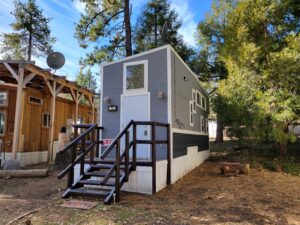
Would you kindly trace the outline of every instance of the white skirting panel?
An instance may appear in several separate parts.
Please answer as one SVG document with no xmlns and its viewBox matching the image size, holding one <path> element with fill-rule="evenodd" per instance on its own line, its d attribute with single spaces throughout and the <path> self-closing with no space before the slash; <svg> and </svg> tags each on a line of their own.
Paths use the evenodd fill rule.
<svg viewBox="0 0 300 225">
<path fill-rule="evenodd" d="M 25 152 L 17 153 L 17 160 L 19 160 L 21 165 L 22 166 L 31 165 L 40 163 L 47 162 L 48 152 L 49 151 L 40 151 L 36 152 Z M 5 157 L 5 160 L 9 160 L 13 159 L 13 153 L 5 153 L 5 156 L 3 152 L 2 155 L 2 165 Z"/>
<path fill-rule="evenodd" d="M 171 167 L 171 182 L 172 184 L 189 172 L 198 166 L 205 160 L 210 156 L 210 150 L 202 151 L 198 152 L 198 148 L 199 147 L 196 146 L 192 147 L 188 147 L 187 150 L 187 155 L 179 157 L 176 158 L 172 160 Z"/>
</svg>

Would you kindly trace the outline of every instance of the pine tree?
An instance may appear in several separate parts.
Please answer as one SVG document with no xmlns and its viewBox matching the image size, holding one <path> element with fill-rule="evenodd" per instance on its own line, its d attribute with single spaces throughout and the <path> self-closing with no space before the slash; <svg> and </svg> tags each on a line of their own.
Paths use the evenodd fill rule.
<svg viewBox="0 0 300 225">
<path fill-rule="evenodd" d="M 192 48 L 188 47 L 184 42 L 181 35 L 178 33 L 178 29 L 181 27 L 182 23 L 179 19 L 176 12 L 170 8 L 170 4 L 168 0 L 150 0 L 146 5 L 144 9 L 137 19 L 137 23 L 135 28 L 134 45 L 135 49 L 135 53 L 146 51 L 163 45 L 168 44 L 172 45 L 179 54 L 183 59 L 185 61 L 189 63 L 193 60 L 193 56 L 195 56 L 195 53 Z"/>
<path fill-rule="evenodd" d="M 82 67 L 77 75 L 76 80 L 77 84 L 90 90 L 95 92 L 96 88 L 97 88 L 96 81 L 96 80 L 91 71 L 89 67 L 85 73 Z"/>
<path fill-rule="evenodd" d="M 18 0 L 14 1 L 15 9 L 11 14 L 15 17 L 15 21 L 11 25 L 13 32 L 1 35 L 2 42 L 1 51 L 7 58 L 18 59 L 27 59 L 29 62 L 34 54 L 36 56 L 41 56 L 47 54 L 52 51 L 52 45 L 56 40 L 50 36 L 50 30 L 49 25 L 50 19 L 43 16 L 43 12 L 36 4 L 35 0 L 28 0 L 27 4 Z"/>
<path fill-rule="evenodd" d="M 128 56 L 132 55 L 131 30 L 130 12 L 129 11 L 130 4 L 129 0 L 101 0 L 97 1 L 91 0 L 81 0 L 79 1 L 84 2 L 86 6 L 85 11 L 86 13 L 82 15 L 80 20 L 76 27 L 76 31 L 75 35 L 81 47 L 86 48 L 90 46 L 94 46 L 93 52 L 87 54 L 86 57 L 81 59 L 80 63 L 83 65 L 92 65 L 106 61 L 110 61 L 114 59 L 125 55 Z"/>
</svg>

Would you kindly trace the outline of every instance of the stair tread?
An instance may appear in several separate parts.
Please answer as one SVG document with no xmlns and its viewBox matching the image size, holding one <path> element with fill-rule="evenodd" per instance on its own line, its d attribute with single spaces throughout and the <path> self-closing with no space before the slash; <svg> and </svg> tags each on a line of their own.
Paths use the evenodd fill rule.
<svg viewBox="0 0 300 225">
<path fill-rule="evenodd" d="M 100 177 L 104 177 L 108 174 L 106 172 L 94 171 L 93 172 L 89 172 L 85 173 L 85 176 L 91 176 Z M 111 177 L 115 177 L 115 176 L 114 172 L 111 176 Z M 121 172 L 120 177 L 122 174 Z"/>
<path fill-rule="evenodd" d="M 107 196 L 110 192 L 109 190 L 107 191 L 91 189 L 83 188 L 79 188 L 77 189 L 71 189 L 70 192 L 71 194 L 78 195 L 97 196 Z"/>
<path fill-rule="evenodd" d="M 90 185 L 106 186 L 115 186 L 115 182 L 110 182 L 109 180 L 106 184 L 102 185 L 102 181 L 92 180 L 82 180 L 78 181 L 79 184 Z"/>
<path fill-rule="evenodd" d="M 113 165 L 114 164 L 102 164 L 96 163 L 98 164 L 91 165 L 91 168 L 96 169 L 111 169 Z M 120 169 L 125 169 L 125 165 L 120 165 Z M 129 164 L 129 169 L 131 166 L 131 164 Z"/>
</svg>

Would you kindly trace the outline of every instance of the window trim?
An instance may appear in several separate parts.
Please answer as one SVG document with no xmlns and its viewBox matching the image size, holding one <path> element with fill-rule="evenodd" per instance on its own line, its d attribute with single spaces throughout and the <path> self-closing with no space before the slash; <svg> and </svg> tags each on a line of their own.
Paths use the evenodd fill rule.
<svg viewBox="0 0 300 225">
<path fill-rule="evenodd" d="M 0 93 L 6 93 L 7 94 L 6 103 L 2 105 L 1 103 L 0 106 L 1 107 L 8 107 L 9 99 L 9 91 L 5 90 L 1 90 Z"/>
<path fill-rule="evenodd" d="M 0 110 L 0 113 L 3 113 L 4 115 L 4 127 L 3 131 L 4 131 L 2 135 L 0 132 L 0 137 L 2 137 L 6 135 L 7 123 L 7 114 L 6 110 Z"/>
<path fill-rule="evenodd" d="M 200 101 L 201 105 L 200 108 L 206 111 L 207 110 L 206 107 L 207 109 L 206 103 L 206 99 L 204 95 L 202 93 L 201 96 L 201 103 Z M 204 107 L 202 106 L 203 102 L 203 98 L 204 100 Z"/>
<path fill-rule="evenodd" d="M 201 95 L 200 91 L 197 90 L 196 95 L 196 103 L 197 107 L 200 107 L 201 109 Z M 199 105 L 198 102 L 198 96 L 199 98 Z"/>
<path fill-rule="evenodd" d="M 123 93 L 135 93 L 148 92 L 148 60 L 139 60 L 141 61 L 136 61 L 124 63 L 123 66 Z M 144 66 L 144 86 L 143 88 L 135 89 L 130 89 L 128 90 L 126 86 L 127 82 L 126 71 L 127 73 L 127 67 L 129 66 L 140 65 L 143 64 Z"/>
<path fill-rule="evenodd" d="M 38 105 L 43 105 L 43 99 L 42 98 L 31 95 L 29 95 L 28 100 L 29 104 Z M 40 101 L 40 103 L 32 102 L 31 103 L 31 98 L 39 99 Z"/>
<path fill-rule="evenodd" d="M 201 115 L 200 118 L 200 132 L 205 133 L 206 133 L 205 130 L 205 119 L 203 115 Z"/>
<path fill-rule="evenodd" d="M 194 89 L 192 89 L 192 94 L 193 108 L 193 113 L 196 113 L 196 96 L 197 98 L 196 90 Z"/>
<path fill-rule="evenodd" d="M 194 119 L 195 121 L 193 109 L 194 105 L 192 100 L 190 100 L 189 103 L 189 118 L 190 126 L 193 127 L 194 125 Z"/>
<path fill-rule="evenodd" d="M 47 129 L 51 128 L 51 113 L 47 112 L 43 112 L 42 115 L 42 128 L 46 128 Z M 49 116 L 49 124 L 48 125 L 50 126 L 44 126 L 44 116 L 47 115 Z"/>
</svg>

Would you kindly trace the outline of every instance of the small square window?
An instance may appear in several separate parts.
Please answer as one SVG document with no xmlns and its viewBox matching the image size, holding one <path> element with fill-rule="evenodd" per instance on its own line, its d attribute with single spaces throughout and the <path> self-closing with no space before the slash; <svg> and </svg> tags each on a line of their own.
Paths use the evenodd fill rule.
<svg viewBox="0 0 300 225">
<path fill-rule="evenodd" d="M 29 96 L 29 103 L 38 105 L 42 105 L 43 102 L 41 98 L 36 97 L 32 96 Z"/>
<path fill-rule="evenodd" d="M 193 88 L 192 92 L 192 96 L 193 106 L 193 113 L 196 113 L 196 92 Z"/>
<path fill-rule="evenodd" d="M 139 64 L 137 65 L 130 65 L 126 66 L 126 90 L 142 89 L 146 88 L 144 86 L 144 78 L 145 80 L 144 71 L 144 64 Z"/>
<path fill-rule="evenodd" d="M 6 91 L 0 91 L 0 106 L 5 107 L 9 106 L 8 105 L 8 92 Z"/>
<path fill-rule="evenodd" d="M 201 107 L 201 95 L 199 91 L 197 91 L 196 96 L 196 103 L 198 107 Z"/>
<path fill-rule="evenodd" d="M 194 117 L 193 108 L 194 106 L 193 101 L 190 101 L 189 104 L 189 113 L 190 111 L 189 115 L 190 113 L 190 119 L 189 117 L 190 121 L 190 126 L 194 126 Z"/>
<path fill-rule="evenodd" d="M 50 113 L 46 112 L 44 112 L 43 115 L 42 127 L 46 128 L 50 128 L 51 123 L 50 119 L 51 121 L 51 117 Z"/>
<path fill-rule="evenodd" d="M 206 99 L 202 94 L 201 96 L 201 106 L 205 111 L 206 109 Z"/>
<path fill-rule="evenodd" d="M 0 111 L 0 136 L 1 136 L 5 135 L 6 129 L 6 112 L 2 111 Z"/>
</svg>

